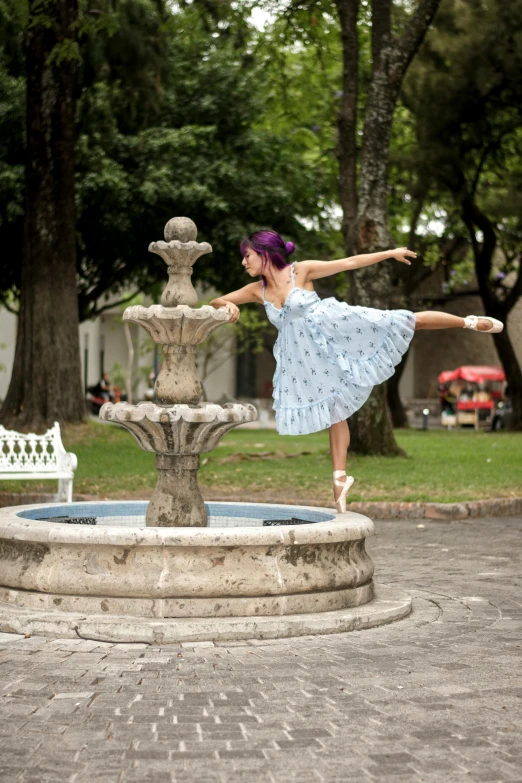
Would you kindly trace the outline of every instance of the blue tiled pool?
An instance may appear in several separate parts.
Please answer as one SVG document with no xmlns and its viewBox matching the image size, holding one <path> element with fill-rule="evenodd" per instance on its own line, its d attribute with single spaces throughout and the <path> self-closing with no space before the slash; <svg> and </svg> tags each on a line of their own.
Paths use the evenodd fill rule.
<svg viewBox="0 0 522 783">
<path fill-rule="evenodd" d="M 17 516 L 26 519 L 82 525 L 114 526 L 130 528 L 145 527 L 145 517 L 148 503 L 144 501 L 119 501 L 113 502 L 74 503 L 42 507 L 37 506 L 18 512 Z M 335 513 L 296 506 L 210 502 L 205 504 L 209 519 L 209 527 L 254 527 L 274 525 L 306 524 L 330 521 L 335 519 Z"/>
</svg>

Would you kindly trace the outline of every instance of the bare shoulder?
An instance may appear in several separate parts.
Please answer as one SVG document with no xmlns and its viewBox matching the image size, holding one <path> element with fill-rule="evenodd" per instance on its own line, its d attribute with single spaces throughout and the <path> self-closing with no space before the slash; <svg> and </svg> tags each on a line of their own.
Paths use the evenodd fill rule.
<svg viewBox="0 0 522 783">
<path fill-rule="evenodd" d="M 243 294 L 248 297 L 247 301 L 259 303 L 263 303 L 262 292 L 262 284 L 261 280 L 259 280 L 248 284 L 241 289 L 240 289 Z"/>
</svg>

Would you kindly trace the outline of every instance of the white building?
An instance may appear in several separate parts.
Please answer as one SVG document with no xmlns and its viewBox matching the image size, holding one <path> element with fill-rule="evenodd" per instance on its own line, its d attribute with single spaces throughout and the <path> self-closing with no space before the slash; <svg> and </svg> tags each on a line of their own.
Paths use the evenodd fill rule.
<svg viewBox="0 0 522 783">
<path fill-rule="evenodd" d="M 108 372 L 112 382 L 128 395 L 129 370 L 132 366 L 132 401 L 136 402 L 144 399 L 153 377 L 159 370 L 162 358 L 161 346 L 155 346 L 144 330 L 134 324 L 123 324 L 121 308 L 115 308 L 81 324 L 79 328 L 82 380 L 85 390 L 99 381 L 103 372 Z M 224 341 L 217 338 L 216 357 L 208 366 L 208 371 L 204 380 L 205 396 L 210 401 L 236 398 L 236 360 L 229 338 L 223 346 Z M 0 401 L 5 398 L 9 385 L 14 358 L 18 317 L 4 308 L 0 308 Z M 128 340 L 129 336 L 132 342 L 132 358 Z M 198 360 L 202 365 L 201 356 Z"/>
</svg>

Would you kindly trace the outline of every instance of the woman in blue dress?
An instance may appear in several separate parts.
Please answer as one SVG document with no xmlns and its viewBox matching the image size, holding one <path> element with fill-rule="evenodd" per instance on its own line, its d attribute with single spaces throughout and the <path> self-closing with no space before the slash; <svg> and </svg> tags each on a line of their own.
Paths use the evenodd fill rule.
<svg viewBox="0 0 522 783">
<path fill-rule="evenodd" d="M 346 461 L 350 438 L 347 419 L 365 403 L 374 385 L 389 379 L 417 329 L 466 328 L 489 333 L 502 331 L 503 323 L 490 317 L 468 316 L 464 318 L 443 312 L 429 311 L 414 313 L 408 310 L 380 310 L 368 307 L 351 306 L 332 297 L 321 300 L 314 289 L 313 280 L 371 265 L 391 258 L 409 265 L 416 254 L 404 247 L 388 251 L 364 254 L 338 260 L 290 262 L 289 257 L 294 252 L 294 244 L 283 240 L 277 232 L 265 230 L 251 235 L 241 243 L 242 264 L 250 277 L 262 279 L 212 301 L 214 308 L 225 307 L 229 313 L 231 322 L 237 321 L 240 313 L 238 305 L 254 302 L 264 305 L 269 319 L 279 331 L 273 350 L 276 361 L 273 392 L 277 431 L 281 434 L 302 435 L 328 428 L 333 469 L 334 495 L 339 513 L 346 511 L 346 496 L 354 478 L 346 475 Z"/>
</svg>

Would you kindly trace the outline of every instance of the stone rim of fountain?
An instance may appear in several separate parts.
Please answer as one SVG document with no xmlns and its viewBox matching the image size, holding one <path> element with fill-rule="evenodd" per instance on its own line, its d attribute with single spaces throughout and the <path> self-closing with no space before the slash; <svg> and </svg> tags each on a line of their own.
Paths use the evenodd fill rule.
<svg viewBox="0 0 522 783">
<path fill-rule="evenodd" d="M 335 517 L 331 509 L 270 504 L 271 508 L 298 513 L 299 508 L 331 516 L 329 520 L 307 524 L 260 528 L 147 528 L 89 527 L 21 518 L 18 513 L 45 514 L 46 510 L 63 508 L 63 504 L 52 503 L 0 509 L 0 537 L 4 542 L 5 572 L 13 567 L 20 573 L 19 585 L 7 577 L 0 588 L 0 632 L 37 634 L 54 638 L 80 638 L 111 642 L 140 642 L 161 644 L 197 641 L 272 639 L 304 635 L 337 633 L 374 627 L 406 617 L 411 611 L 411 597 L 395 586 L 375 585 L 372 578 L 373 566 L 364 551 L 364 538 L 374 532 L 372 520 L 351 512 Z M 168 572 L 170 554 L 185 550 L 202 558 L 195 568 L 196 576 L 188 587 L 181 571 L 183 589 L 177 592 L 168 587 L 164 595 L 147 593 L 146 585 L 128 595 L 121 588 L 121 578 L 134 572 L 127 570 L 134 555 L 146 558 L 137 562 L 141 579 L 141 563 L 149 556 L 157 574 Z M 258 592 L 233 590 L 223 595 L 218 584 L 207 583 L 215 591 L 199 596 L 199 576 L 222 570 L 226 557 L 248 559 L 250 550 L 254 557 L 250 580 L 257 581 Z M 296 592 L 287 577 L 295 569 L 297 579 L 310 568 L 316 557 L 322 589 Z M 59 592 L 47 579 L 47 573 L 59 578 L 73 561 L 87 590 L 72 592 L 64 582 Z M 344 578 L 346 568 L 357 578 L 337 587 L 329 582 L 332 552 L 341 556 L 333 571 Z M 95 584 L 99 576 L 103 580 L 111 573 L 116 590 L 98 591 Z M 88 506 L 114 506 L 114 501 L 74 504 L 80 513 L 86 513 Z M 24 586 L 24 574 L 34 561 L 36 568 L 30 579 L 38 586 Z M 264 553 L 265 565 L 272 569 L 272 583 L 268 584 L 258 555 Z M 217 503 L 213 505 L 245 511 L 246 504 Z M 284 576 L 279 582 L 274 579 L 274 568 Z M 50 555 L 51 561 L 40 570 L 39 565 Z M 228 566 L 228 573 L 234 573 L 234 562 Z M 283 564 L 287 551 L 292 556 Z M 265 508 L 268 504 L 248 504 Z"/>
<path fill-rule="evenodd" d="M 203 528 L 159 527 L 122 528 L 116 525 L 98 526 L 69 525 L 20 516 L 20 512 L 60 509 L 64 504 L 54 503 L 24 505 L 0 509 L 0 539 L 7 537 L 40 543 L 50 542 L 54 544 L 83 542 L 95 545 L 112 544 L 120 546 L 146 547 L 152 545 L 169 546 L 200 546 L 298 545 L 352 541 L 374 535 L 375 529 L 373 521 L 363 515 L 348 511 L 343 514 L 335 514 L 334 510 L 315 507 L 274 504 L 241 503 L 237 504 L 216 501 L 214 505 L 239 506 L 245 509 L 261 505 L 265 508 L 272 508 L 296 514 L 301 510 L 330 513 L 333 519 L 306 524 L 262 527 L 207 527 Z M 94 503 L 76 503 L 75 506 L 108 507 L 119 501 L 101 501 Z"/>
</svg>

